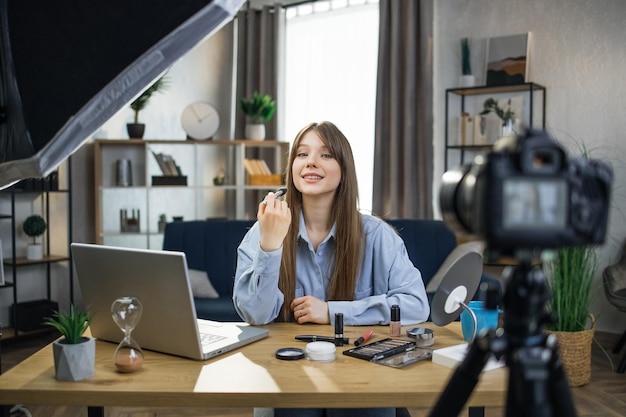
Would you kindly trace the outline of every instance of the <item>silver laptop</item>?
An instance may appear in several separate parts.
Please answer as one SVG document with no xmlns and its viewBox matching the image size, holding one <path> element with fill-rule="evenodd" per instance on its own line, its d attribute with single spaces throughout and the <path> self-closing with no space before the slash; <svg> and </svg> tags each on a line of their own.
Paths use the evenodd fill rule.
<svg viewBox="0 0 626 417">
<path fill-rule="evenodd" d="M 185 254 L 181 252 L 135 249 L 76 243 L 71 243 L 71 249 L 75 269 L 85 305 L 92 315 L 91 334 L 98 339 L 119 343 L 124 335 L 113 320 L 110 309 L 114 300 L 120 297 L 129 296 L 137 297 L 143 305 L 143 313 L 132 335 L 142 348 L 179 356 L 200 360 L 208 359 L 269 336 L 269 330 L 251 326 L 243 322 L 219 322 L 197 319 L 189 280 Z"/>
</svg>

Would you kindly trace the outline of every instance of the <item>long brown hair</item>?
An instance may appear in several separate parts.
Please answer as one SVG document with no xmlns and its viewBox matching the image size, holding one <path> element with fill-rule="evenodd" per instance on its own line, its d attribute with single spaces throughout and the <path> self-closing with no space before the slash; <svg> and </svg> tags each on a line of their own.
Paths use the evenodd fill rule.
<svg viewBox="0 0 626 417">
<path fill-rule="evenodd" d="M 327 295 L 327 300 L 353 300 L 357 278 L 363 254 L 363 228 L 361 216 L 357 209 L 358 199 L 358 189 L 357 178 L 353 155 L 349 142 L 340 130 L 332 123 L 326 121 L 319 123 L 312 123 L 304 127 L 297 135 L 292 146 L 287 167 L 287 191 L 286 200 L 292 213 L 292 223 L 284 241 L 279 282 L 279 287 L 284 295 L 284 301 L 278 321 L 292 321 L 290 305 L 295 296 L 296 268 L 296 254 L 299 232 L 299 217 L 302 207 L 302 195 L 295 187 L 292 176 L 292 168 L 302 137 L 309 132 L 315 132 L 337 161 L 341 168 L 341 180 L 335 194 L 331 219 L 336 226 L 336 244 L 335 263 Z"/>
</svg>

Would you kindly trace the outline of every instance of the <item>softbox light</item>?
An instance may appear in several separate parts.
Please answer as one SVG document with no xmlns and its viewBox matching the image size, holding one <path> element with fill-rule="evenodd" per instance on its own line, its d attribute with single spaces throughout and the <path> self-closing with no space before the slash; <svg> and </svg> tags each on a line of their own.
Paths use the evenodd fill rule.
<svg viewBox="0 0 626 417">
<path fill-rule="evenodd" d="M 46 176 L 75 151 L 90 135 L 141 92 L 187 52 L 232 19 L 245 0 L 0 0 L 0 190 L 20 179 Z"/>
</svg>

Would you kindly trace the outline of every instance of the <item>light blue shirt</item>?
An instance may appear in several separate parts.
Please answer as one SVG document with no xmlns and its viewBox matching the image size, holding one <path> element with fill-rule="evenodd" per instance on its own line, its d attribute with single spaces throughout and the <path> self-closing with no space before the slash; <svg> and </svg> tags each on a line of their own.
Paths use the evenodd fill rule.
<svg viewBox="0 0 626 417">
<path fill-rule="evenodd" d="M 333 268 L 336 242 L 334 226 L 315 252 L 309 240 L 301 213 L 296 259 L 296 297 L 310 295 L 327 302 L 332 325 L 336 313 L 343 313 L 345 325 L 385 325 L 390 323 L 390 307 L 395 304 L 400 305 L 402 325 L 421 323 L 427 320 L 430 310 L 421 274 L 410 260 L 404 242 L 394 229 L 381 219 L 366 215 L 362 215 L 365 237 L 365 246 L 362 267 L 358 273 L 354 301 L 327 301 L 327 291 Z M 278 286 L 282 248 L 267 253 L 261 249 L 258 223 L 254 223 L 238 247 L 238 258 L 233 295 L 234 305 L 242 319 L 253 325 L 267 324 L 277 318 L 285 298 Z"/>
</svg>

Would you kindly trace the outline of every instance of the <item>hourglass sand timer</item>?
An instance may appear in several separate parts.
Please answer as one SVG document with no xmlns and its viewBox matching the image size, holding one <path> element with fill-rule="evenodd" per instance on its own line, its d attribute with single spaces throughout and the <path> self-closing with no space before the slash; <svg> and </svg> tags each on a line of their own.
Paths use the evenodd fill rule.
<svg viewBox="0 0 626 417">
<path fill-rule="evenodd" d="M 119 372 L 127 373 L 134 372 L 142 368 L 144 356 L 141 348 L 131 335 L 139 320 L 142 314 L 143 307 L 139 300 L 135 297 L 122 297 L 117 299 L 112 303 L 111 310 L 112 316 L 115 322 L 124 334 L 124 337 L 118 346 L 114 354 L 114 362 L 116 367 Z"/>
</svg>

